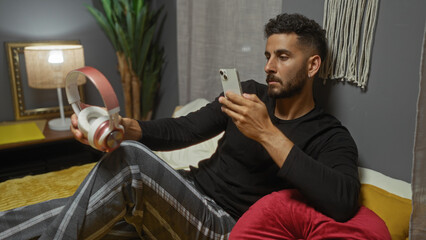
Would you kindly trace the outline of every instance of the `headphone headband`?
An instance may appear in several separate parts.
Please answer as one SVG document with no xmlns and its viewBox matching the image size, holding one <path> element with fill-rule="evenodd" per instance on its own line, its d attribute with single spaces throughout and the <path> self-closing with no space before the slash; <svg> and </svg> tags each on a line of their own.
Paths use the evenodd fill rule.
<svg viewBox="0 0 426 240">
<path fill-rule="evenodd" d="M 68 73 L 65 80 L 66 84 L 66 91 L 68 102 L 72 105 L 77 104 L 80 111 L 80 97 L 78 89 L 77 80 L 79 75 L 82 74 L 86 76 L 95 86 L 100 93 L 105 106 L 109 114 L 111 115 L 120 111 L 118 100 L 112 87 L 110 83 L 103 74 L 96 69 L 90 66 L 86 66 L 72 71 Z"/>
<path fill-rule="evenodd" d="M 96 69 L 90 66 L 87 66 L 74 70 L 68 73 L 65 79 L 65 86 L 67 98 L 69 103 L 72 107 L 74 111 L 77 115 L 81 112 L 80 99 L 80 93 L 79 95 L 77 80 L 80 74 L 82 74 L 88 78 L 95 86 L 100 93 L 101 96 L 110 118 L 110 126 L 119 126 L 119 119 L 118 114 L 120 110 L 119 103 L 114 91 L 110 83 L 103 74 Z"/>
</svg>

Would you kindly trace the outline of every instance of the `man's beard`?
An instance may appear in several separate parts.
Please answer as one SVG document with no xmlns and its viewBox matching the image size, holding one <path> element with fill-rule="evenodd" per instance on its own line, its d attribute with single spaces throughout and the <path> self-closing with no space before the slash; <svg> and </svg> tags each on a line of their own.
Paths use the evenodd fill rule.
<svg viewBox="0 0 426 240">
<path fill-rule="evenodd" d="M 273 82 L 277 82 L 282 86 L 279 88 L 274 86 L 268 85 L 268 96 L 272 98 L 289 98 L 294 96 L 300 93 L 304 87 L 307 81 L 307 74 L 302 70 L 300 70 L 296 75 L 296 76 L 292 78 L 285 82 L 280 78 L 272 74 L 268 74 L 266 78 L 266 82 L 268 83 L 272 81 Z"/>
</svg>

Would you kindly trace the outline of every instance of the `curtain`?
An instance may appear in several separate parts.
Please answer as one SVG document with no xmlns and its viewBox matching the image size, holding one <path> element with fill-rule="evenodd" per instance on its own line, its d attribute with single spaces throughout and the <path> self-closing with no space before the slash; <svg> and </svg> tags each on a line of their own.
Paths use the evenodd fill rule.
<svg viewBox="0 0 426 240">
<path fill-rule="evenodd" d="M 269 19 L 274 17 L 282 11 L 282 0 L 261 1 L 257 0 L 214 0 L 177 0 L 177 40 L 179 92 L 179 104 L 184 104 L 198 98 L 205 98 L 211 101 L 222 92 L 219 74 L 219 68 L 234 68 L 238 70 L 241 81 L 253 79 L 262 83 L 265 79 L 264 67 L 265 61 L 264 52 L 266 40 L 263 33 L 264 25 Z"/>
<path fill-rule="evenodd" d="M 410 239 L 417 240 L 426 239 L 426 25 L 425 28 L 420 69 L 420 79 L 419 94 L 417 108 L 417 113 L 415 137 L 414 150 L 414 157 L 412 175 L 412 189 L 413 195 L 412 200 L 413 208 L 410 225 Z"/>
</svg>

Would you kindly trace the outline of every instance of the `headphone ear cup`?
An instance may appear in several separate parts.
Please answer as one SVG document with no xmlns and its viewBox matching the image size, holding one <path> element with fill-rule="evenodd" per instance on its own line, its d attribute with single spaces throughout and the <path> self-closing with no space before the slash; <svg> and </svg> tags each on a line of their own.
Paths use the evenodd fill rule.
<svg viewBox="0 0 426 240">
<path fill-rule="evenodd" d="M 96 139 L 95 136 L 96 132 L 98 131 L 100 127 L 104 122 L 109 121 L 109 116 L 102 116 L 98 118 L 92 123 L 88 132 L 87 138 L 90 145 L 94 148 L 99 150 L 103 150 L 104 149 L 99 149 L 99 145 L 100 147 L 102 144 L 100 141 L 100 139 Z"/>
<path fill-rule="evenodd" d="M 79 130 L 83 132 L 83 133 L 87 138 L 89 130 L 92 128 L 91 125 L 94 121 L 100 117 L 108 116 L 108 112 L 104 109 L 96 106 L 89 106 L 91 107 L 87 107 L 82 110 L 81 111 L 78 116 L 78 126 Z"/>
</svg>

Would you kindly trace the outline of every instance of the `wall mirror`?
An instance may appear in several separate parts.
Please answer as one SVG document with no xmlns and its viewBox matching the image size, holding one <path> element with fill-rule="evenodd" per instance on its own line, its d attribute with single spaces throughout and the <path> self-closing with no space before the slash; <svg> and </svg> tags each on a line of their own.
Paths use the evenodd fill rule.
<svg viewBox="0 0 426 240">
<path fill-rule="evenodd" d="M 45 42 L 6 42 L 5 45 L 7 58 L 9 67 L 9 71 L 14 109 L 15 120 L 46 119 L 57 117 L 60 115 L 58 97 L 56 89 L 40 89 L 30 88 L 28 84 L 24 53 L 24 48 L 30 46 L 57 45 L 63 44 L 66 45 L 76 45 L 80 44 L 80 41 L 47 41 Z M 64 89 L 63 89 L 63 95 L 64 111 L 67 116 L 71 115 L 73 112 L 67 101 Z M 79 86 L 80 96 L 84 102 L 84 91 L 83 86 Z"/>
</svg>

